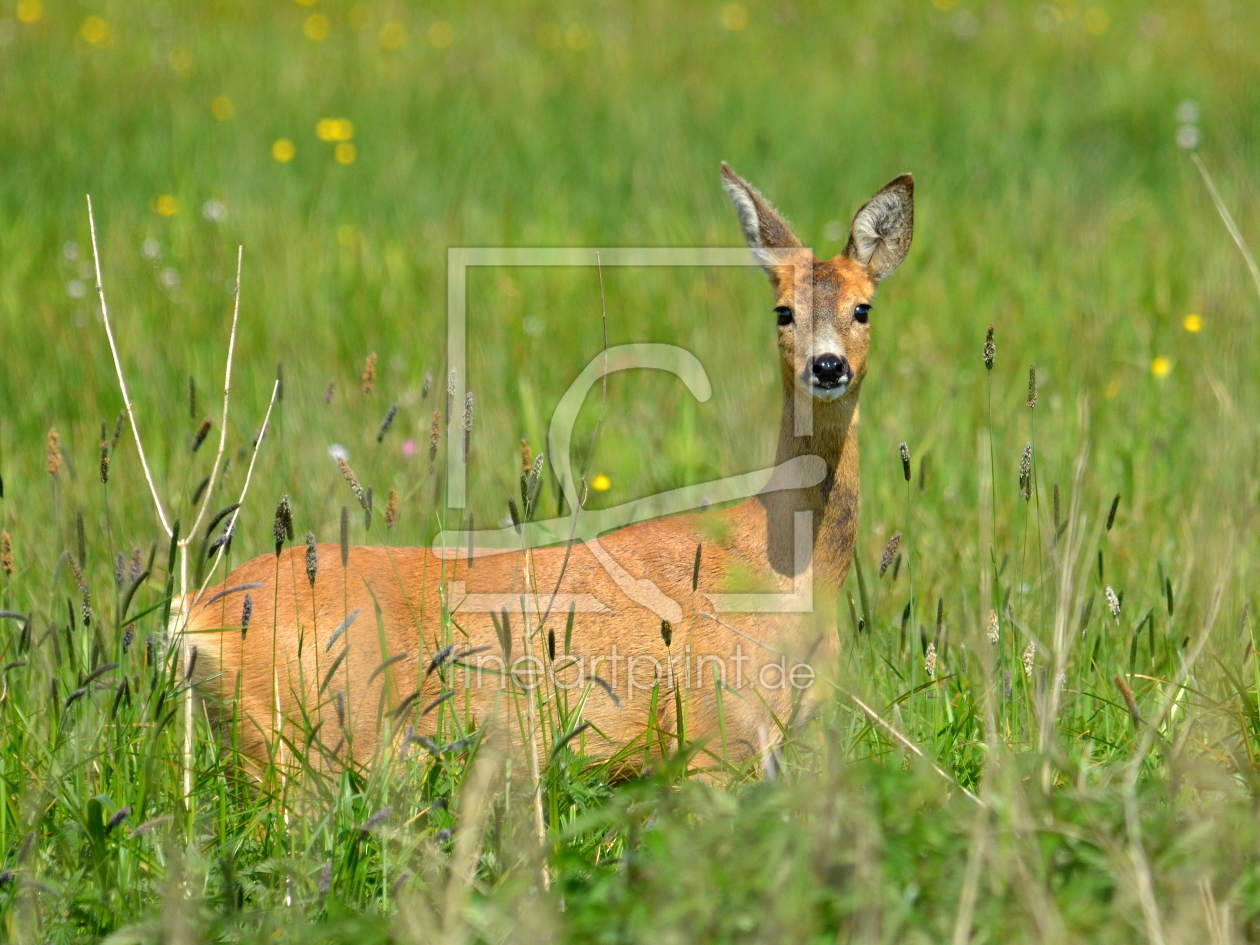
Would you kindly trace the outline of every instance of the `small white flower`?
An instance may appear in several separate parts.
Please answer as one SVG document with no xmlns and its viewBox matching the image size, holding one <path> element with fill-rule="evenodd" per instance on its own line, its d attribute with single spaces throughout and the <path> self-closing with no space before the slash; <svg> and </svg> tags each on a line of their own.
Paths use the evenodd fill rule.
<svg viewBox="0 0 1260 945">
<path fill-rule="evenodd" d="M 1194 124 L 1198 122 L 1200 117 L 1200 106 L 1196 101 L 1188 99 L 1179 103 L 1175 111 L 1175 117 L 1177 122 L 1181 124 Z"/>
<path fill-rule="evenodd" d="M 80 299 L 86 295 L 86 284 L 81 280 L 76 279 L 71 281 L 66 285 L 67 293 L 71 298 Z"/>
<path fill-rule="evenodd" d="M 934 643 L 929 643 L 925 655 L 925 671 L 928 677 L 934 679 L 936 674 L 937 653 Z"/>
<path fill-rule="evenodd" d="M 1030 641 L 1023 654 L 1022 659 L 1026 675 L 1031 677 L 1035 660 L 1036 650 L 1036 643 Z"/>
<path fill-rule="evenodd" d="M 161 256 L 162 250 L 159 242 L 156 238 L 148 237 L 142 244 L 141 250 L 143 255 L 148 259 L 155 260 Z"/>
<path fill-rule="evenodd" d="M 328 448 L 328 455 L 335 460 L 348 461 L 349 453 L 346 447 L 338 443 L 333 443 Z"/>
<path fill-rule="evenodd" d="M 71 240 L 65 242 L 63 246 L 63 257 L 68 261 L 74 261 L 78 259 L 80 254 L 80 248 L 76 241 Z"/>
<path fill-rule="evenodd" d="M 214 198 L 212 198 L 204 203 L 202 209 L 203 218 L 209 222 L 216 223 L 224 222 L 228 217 L 228 208 L 224 202 Z"/>
<path fill-rule="evenodd" d="M 1118 618 L 1120 613 L 1121 607 L 1120 601 L 1112 587 L 1108 585 L 1105 590 L 1105 595 L 1108 607 L 1113 617 Z"/>
<path fill-rule="evenodd" d="M 161 271 L 159 279 L 163 286 L 169 290 L 173 290 L 179 287 L 181 280 L 180 274 L 178 270 L 172 267 L 167 267 Z"/>
<path fill-rule="evenodd" d="M 1184 124 L 1178 128 L 1176 135 L 1176 142 L 1179 147 L 1186 150 L 1194 150 L 1199 146 L 1200 140 L 1200 133 L 1198 127 L 1192 124 Z"/>
</svg>

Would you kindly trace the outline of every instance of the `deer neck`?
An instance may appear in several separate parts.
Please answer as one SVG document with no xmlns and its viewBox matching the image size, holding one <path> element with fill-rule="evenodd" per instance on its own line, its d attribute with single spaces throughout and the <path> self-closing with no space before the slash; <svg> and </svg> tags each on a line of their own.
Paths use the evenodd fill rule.
<svg viewBox="0 0 1260 945">
<path fill-rule="evenodd" d="M 781 574 L 792 575 L 796 572 L 795 535 L 796 512 L 810 512 L 813 533 L 811 560 L 815 579 L 830 587 L 839 587 L 849 571 L 856 539 L 859 507 L 859 470 L 857 440 L 857 391 L 834 402 L 812 401 L 812 432 L 806 435 L 796 435 L 794 398 L 791 391 L 785 396 L 775 464 L 781 464 L 799 456 L 817 456 L 826 462 L 826 475 L 817 485 L 767 494 L 759 497 L 766 511 L 767 527 L 767 552 L 771 566 Z"/>
</svg>

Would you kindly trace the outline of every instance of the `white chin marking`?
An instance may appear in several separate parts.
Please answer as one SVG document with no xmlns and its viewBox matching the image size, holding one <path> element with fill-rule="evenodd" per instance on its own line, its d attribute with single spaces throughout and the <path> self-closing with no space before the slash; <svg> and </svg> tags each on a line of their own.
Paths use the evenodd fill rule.
<svg viewBox="0 0 1260 945">
<path fill-rule="evenodd" d="M 844 396 L 848 388 L 848 383 L 846 382 L 834 388 L 823 388 L 815 384 L 810 384 L 810 393 L 817 399 L 825 401 L 834 401 Z"/>
</svg>

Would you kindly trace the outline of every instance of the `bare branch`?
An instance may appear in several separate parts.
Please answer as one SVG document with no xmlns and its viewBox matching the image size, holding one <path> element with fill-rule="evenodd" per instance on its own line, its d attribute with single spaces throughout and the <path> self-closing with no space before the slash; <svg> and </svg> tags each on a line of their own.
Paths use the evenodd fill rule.
<svg viewBox="0 0 1260 945">
<path fill-rule="evenodd" d="M 103 320 L 126 411 L 137 447 L 143 471 L 151 492 L 161 526 L 169 538 L 173 534 L 152 476 L 134 416 L 133 405 L 127 388 L 109 318 L 103 283 L 91 197 L 87 194 L 87 202 L 97 289 L 101 305 Z"/>
<path fill-rule="evenodd" d="M 233 531 L 248 492 L 259 451 L 268 429 L 270 419 L 280 387 L 280 382 L 278 378 L 274 383 L 270 401 L 252 453 L 245 480 L 236 508 L 231 515 L 225 529 L 225 534 Z M 226 542 L 218 548 L 214 562 L 186 611 L 190 613 L 203 594 L 224 555 L 227 544 Z"/>
<path fill-rule="evenodd" d="M 239 312 L 243 250 L 243 246 L 238 246 L 238 261 L 232 322 L 226 363 L 223 406 L 218 449 L 197 516 L 191 528 L 187 530 L 185 537 L 180 540 L 181 547 L 187 547 L 194 538 L 207 511 L 224 455 L 227 435 L 232 370 Z"/>
</svg>

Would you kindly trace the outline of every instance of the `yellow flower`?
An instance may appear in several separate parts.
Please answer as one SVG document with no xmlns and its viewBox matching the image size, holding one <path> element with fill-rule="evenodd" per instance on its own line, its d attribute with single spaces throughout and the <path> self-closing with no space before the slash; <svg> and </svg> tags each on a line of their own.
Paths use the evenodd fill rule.
<svg viewBox="0 0 1260 945">
<path fill-rule="evenodd" d="M 606 491 L 611 488 L 612 483 L 608 476 L 604 474 L 598 474 L 590 483 L 592 489 L 601 492 Z"/>
<path fill-rule="evenodd" d="M 360 3 L 351 7 L 348 13 L 347 18 L 349 25 L 354 29 L 360 31 L 367 29 L 371 25 L 372 15 L 371 10 L 366 4 Z"/>
<path fill-rule="evenodd" d="M 1110 19 L 1106 11 L 1098 7 L 1090 7 L 1085 13 L 1083 22 L 1086 32 L 1094 36 L 1100 36 L 1108 30 L 1110 23 Z"/>
<path fill-rule="evenodd" d="M 317 136 L 321 141 L 330 142 L 348 141 L 354 137 L 354 125 L 346 119 L 323 118 L 317 122 L 316 131 Z"/>
<path fill-rule="evenodd" d="M 295 147 L 292 141 L 286 138 L 276 139 L 272 146 L 271 152 L 273 157 L 277 162 L 286 163 L 292 160 L 295 155 Z"/>
<path fill-rule="evenodd" d="M 179 203 L 177 198 L 172 195 L 162 195 L 157 197 L 154 203 L 154 208 L 157 213 L 166 217 L 171 217 L 175 215 L 179 212 Z"/>
<path fill-rule="evenodd" d="M 357 157 L 357 150 L 354 144 L 343 141 L 337 145 L 334 151 L 335 160 L 340 164 L 345 165 L 349 165 L 354 163 Z"/>
<path fill-rule="evenodd" d="M 80 30 L 80 34 L 83 40 L 93 46 L 102 47 L 109 45 L 112 40 L 112 30 L 109 24 L 101 17 L 97 15 L 90 15 L 84 21 Z"/>
<path fill-rule="evenodd" d="M 212 101 L 210 109 L 213 117 L 221 121 L 226 121 L 232 118 L 234 114 L 234 105 L 230 98 L 225 95 L 219 95 Z"/>
<path fill-rule="evenodd" d="M 1197 314 L 1187 314 L 1183 320 L 1183 326 L 1187 332 L 1198 333 L 1203 327 L 1202 317 Z"/>
<path fill-rule="evenodd" d="M 1114 399 L 1120 393 L 1120 385 L 1118 381 L 1113 379 L 1108 382 L 1103 395 L 1108 399 Z"/>
<path fill-rule="evenodd" d="M 744 29 L 748 22 L 748 13 L 745 7 L 739 3 L 731 3 L 724 7 L 721 14 L 721 20 L 724 27 L 732 31 L 739 31 Z"/>
<path fill-rule="evenodd" d="M 30 24 L 34 23 L 41 19 L 43 13 L 43 9 L 41 0 L 19 0 L 16 10 L 17 17 L 20 22 Z"/>
<path fill-rule="evenodd" d="M 389 21 L 382 26 L 379 36 L 382 47 L 389 50 L 395 50 L 400 48 L 405 44 L 407 37 L 407 30 L 404 24 L 398 21 Z"/>
<path fill-rule="evenodd" d="M 303 31 L 305 36 L 312 41 L 320 42 L 328 37 L 330 30 L 330 21 L 326 15 L 319 13 L 308 16 L 303 25 Z"/>
<path fill-rule="evenodd" d="M 1172 362 L 1168 357 L 1162 356 L 1158 356 L 1152 360 L 1151 368 L 1152 374 L 1157 378 L 1161 379 L 1169 375 L 1172 369 Z"/>
<path fill-rule="evenodd" d="M 446 48 L 452 45 L 454 38 L 453 26 L 447 21 L 439 20 L 431 24 L 427 34 L 429 43 L 435 48 L 439 49 Z"/>
</svg>

